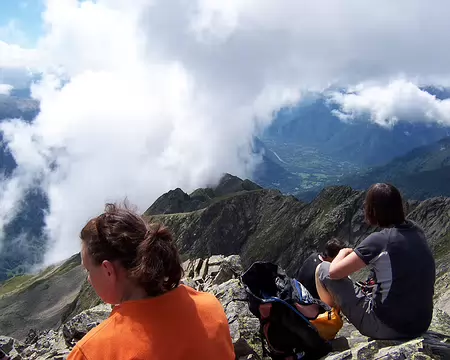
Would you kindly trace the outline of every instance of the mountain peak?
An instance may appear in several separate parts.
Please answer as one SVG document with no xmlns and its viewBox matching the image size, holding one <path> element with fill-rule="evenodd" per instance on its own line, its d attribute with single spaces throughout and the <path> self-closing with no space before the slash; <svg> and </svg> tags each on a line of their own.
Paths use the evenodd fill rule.
<svg viewBox="0 0 450 360">
<path fill-rule="evenodd" d="M 246 191 L 259 190 L 263 188 L 247 179 L 243 180 L 236 176 L 227 173 L 224 174 L 219 183 L 214 189 L 214 193 L 216 197 L 225 196 L 223 195 L 228 195 L 242 191 Z"/>
<path fill-rule="evenodd" d="M 177 188 L 166 193 L 161 196 L 145 211 L 144 215 L 147 216 L 162 214 L 169 214 L 191 212 L 208 206 L 212 200 L 221 197 L 231 195 L 245 191 L 261 190 L 261 187 L 249 180 L 243 180 L 236 176 L 226 173 L 220 180 L 217 186 L 213 188 L 198 188 L 189 195 L 179 188 Z"/>
</svg>

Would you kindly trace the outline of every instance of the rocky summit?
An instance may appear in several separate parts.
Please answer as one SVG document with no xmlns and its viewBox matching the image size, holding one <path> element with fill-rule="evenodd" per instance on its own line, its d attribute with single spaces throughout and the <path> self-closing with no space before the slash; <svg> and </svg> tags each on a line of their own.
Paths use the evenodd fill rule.
<svg viewBox="0 0 450 360">
<path fill-rule="evenodd" d="M 306 257 L 319 248 L 332 236 L 336 236 L 351 246 L 355 246 L 375 229 L 365 224 L 362 208 L 365 193 L 342 186 L 325 188 L 311 203 L 302 202 L 292 196 L 285 196 L 278 191 L 264 189 L 250 181 L 227 175 L 214 187 L 196 190 L 189 195 L 179 188 L 163 195 L 143 214 L 148 220 L 161 222 L 169 227 L 173 232 L 184 261 L 183 265 L 185 273 L 184 284 L 214 294 L 222 303 L 227 315 L 238 359 L 261 359 L 262 351 L 258 320 L 249 311 L 240 278 L 241 272 L 255 261 L 270 261 L 278 264 L 294 277 Z M 37 274 L 16 276 L 0 285 L 0 336 L 0 346 L 15 359 L 64 359 L 77 341 L 109 315 L 111 308 L 101 302 L 87 282 L 78 254 L 70 259 L 50 267 Z M 423 228 L 436 259 L 437 270 L 434 317 L 429 332 L 422 337 L 408 342 L 388 341 L 373 341 L 361 335 L 347 322 L 332 345 L 334 350 L 325 359 L 450 359 L 450 198 L 437 197 L 421 201 L 408 200 L 405 204 L 407 216 Z"/>
<path fill-rule="evenodd" d="M 262 346 L 259 334 L 259 320 L 249 311 L 246 300 L 246 293 L 239 279 L 243 269 L 239 255 L 224 256 L 220 255 L 204 259 L 187 260 L 183 265 L 186 277 L 181 281 L 186 285 L 214 294 L 222 304 L 229 322 L 231 335 L 235 349 L 236 359 L 262 359 Z M 333 349 L 324 359 L 328 360 L 349 359 L 450 359 L 450 317 L 440 310 L 436 310 L 432 325 L 429 331 L 421 337 L 407 342 L 395 341 L 375 341 L 361 335 L 348 321 L 332 343 Z M 13 360 L 26 359 L 40 360 L 49 359 L 65 359 L 72 348 L 86 333 L 108 317 L 112 306 L 101 304 L 90 309 L 83 311 L 54 329 L 42 331 L 30 330 L 23 341 L 19 341 L 10 337 L 0 337 L 0 345 L 9 355 Z"/>
</svg>

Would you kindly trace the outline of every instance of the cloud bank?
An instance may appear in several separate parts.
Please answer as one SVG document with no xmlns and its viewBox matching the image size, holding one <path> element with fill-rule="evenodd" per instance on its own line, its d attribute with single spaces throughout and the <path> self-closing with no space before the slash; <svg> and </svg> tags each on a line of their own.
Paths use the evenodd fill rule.
<svg viewBox="0 0 450 360">
<path fill-rule="evenodd" d="M 13 88 L 13 86 L 8 84 L 4 84 L 0 83 L 0 95 L 9 95 L 11 91 Z"/>
<path fill-rule="evenodd" d="M 334 114 L 344 121 L 353 120 L 362 116 L 369 116 L 372 121 L 380 126 L 389 127 L 395 125 L 398 121 L 421 122 L 431 122 L 441 124 L 446 126 L 450 126 L 450 99 L 440 100 L 426 91 L 422 90 L 416 85 L 411 82 L 400 80 L 390 82 L 387 86 L 378 86 L 374 85 L 368 86 L 361 85 L 354 92 L 340 93 L 336 92 L 330 96 L 330 100 L 340 106 L 340 110 L 335 110 Z"/>
<path fill-rule="evenodd" d="M 239 0 L 220 1 L 204 0 L 101 0 L 95 1 L 47 0 L 43 17 L 47 31 L 34 50 L 0 42 L 0 68 L 37 67 L 43 72 L 43 80 L 33 87 L 33 95 L 41 101 L 41 112 L 31 125 L 14 120 L 1 124 L 1 130 L 18 165 L 15 176 L 3 184 L 4 189 L 12 188 L 8 208 L 2 207 L 0 219 L 11 209 L 27 188 L 38 182 L 48 195 L 50 207 L 46 221 L 50 244 L 47 263 L 67 257 L 79 249 L 77 235 L 84 222 L 101 210 L 105 201 L 127 198 L 143 210 L 163 192 L 176 186 L 189 190 L 216 181 L 224 171 L 248 177 L 257 159 L 251 152 L 251 139 L 255 133 L 269 124 L 274 110 L 299 101 L 303 91 L 321 91 L 331 86 L 347 87 L 376 81 L 381 87 L 332 98 L 342 106 L 340 116 L 352 116 L 358 112 L 374 113 L 373 120 L 383 124 L 392 120 L 414 100 L 421 96 L 420 111 L 428 107 L 430 121 L 446 121 L 444 105 L 422 95 L 416 86 L 420 83 L 447 85 L 449 78 L 450 48 L 444 46 L 450 27 L 447 16 L 450 10 L 450 3 L 440 0 L 431 7 L 427 1 L 380 1 L 372 5 L 359 1 Z M 378 95 L 401 98 L 400 104 L 393 104 Z"/>
</svg>

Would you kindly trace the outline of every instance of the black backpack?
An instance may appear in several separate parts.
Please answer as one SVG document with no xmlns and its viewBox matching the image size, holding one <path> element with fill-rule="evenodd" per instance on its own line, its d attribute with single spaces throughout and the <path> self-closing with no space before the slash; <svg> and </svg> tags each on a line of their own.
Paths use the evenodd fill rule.
<svg viewBox="0 0 450 360">
<path fill-rule="evenodd" d="M 313 298 L 302 284 L 296 280 L 288 277 L 283 269 L 272 263 L 266 262 L 256 262 L 242 275 L 241 279 L 246 291 L 250 310 L 260 321 L 260 331 L 264 356 L 270 355 L 272 359 L 280 360 L 289 359 L 319 359 L 331 351 L 330 343 L 321 338 L 315 327 L 310 323 L 309 319 L 298 310 L 295 305 L 309 306 L 315 304 L 319 305 L 320 313 L 329 311 L 330 307 L 319 300 Z M 268 351 L 264 344 L 264 339 L 267 344 Z"/>
</svg>

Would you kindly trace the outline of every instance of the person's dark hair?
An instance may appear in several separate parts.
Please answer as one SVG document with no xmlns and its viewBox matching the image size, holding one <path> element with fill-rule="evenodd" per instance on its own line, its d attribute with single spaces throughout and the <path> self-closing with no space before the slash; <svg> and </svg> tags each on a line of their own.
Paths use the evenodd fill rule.
<svg viewBox="0 0 450 360">
<path fill-rule="evenodd" d="M 325 247 L 322 256 L 331 258 L 335 258 L 338 255 L 339 251 L 345 247 L 343 243 L 339 240 L 338 239 L 333 237 L 325 244 Z"/>
<path fill-rule="evenodd" d="M 365 199 L 364 208 L 366 221 L 373 226 L 388 227 L 398 225 L 404 222 L 405 218 L 402 197 L 398 189 L 393 185 L 385 183 L 376 183 L 369 188 Z"/>
<path fill-rule="evenodd" d="M 89 254 L 96 265 L 100 265 L 104 260 L 113 261 L 119 261 L 128 272 L 128 277 L 144 289 L 150 297 L 160 295 L 178 286 L 183 272 L 179 254 L 171 233 L 167 228 L 157 224 L 149 224 L 126 205 L 107 204 L 104 213 L 88 222 L 82 230 L 80 236 Z"/>
</svg>

